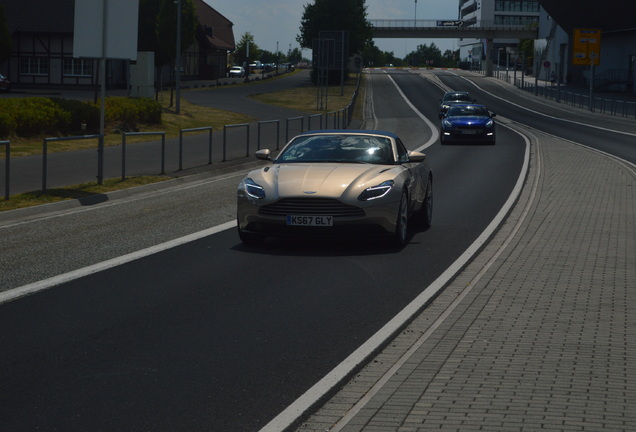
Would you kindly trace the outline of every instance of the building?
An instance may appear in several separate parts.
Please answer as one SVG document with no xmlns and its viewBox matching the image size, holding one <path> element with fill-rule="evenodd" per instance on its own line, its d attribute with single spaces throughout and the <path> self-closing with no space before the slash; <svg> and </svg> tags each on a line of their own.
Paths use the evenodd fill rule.
<svg viewBox="0 0 636 432">
<path fill-rule="evenodd" d="M 75 7 L 74 0 L 0 0 L 0 4 L 4 6 L 7 23 L 12 39 L 13 51 L 9 61 L 0 66 L 0 71 L 8 77 L 14 87 L 77 87 L 94 86 L 99 83 L 97 59 L 79 59 L 73 57 L 74 11 Z M 199 23 L 194 44 L 183 56 L 183 78 L 214 79 L 225 74 L 229 54 L 234 51 L 235 46 L 232 23 L 202 0 L 194 0 Z M 106 67 L 106 85 L 110 88 L 126 88 L 130 83 L 130 60 L 108 60 Z"/>
<path fill-rule="evenodd" d="M 459 19 L 463 22 L 463 26 L 489 27 L 498 26 L 512 27 L 539 26 L 539 0 L 529 0 L 507 1 L 501 0 L 459 0 Z M 486 58 L 486 50 L 489 42 L 484 39 L 464 39 L 459 40 L 460 61 L 469 63 L 474 68 L 481 68 Z M 516 50 L 519 40 L 515 39 L 493 39 L 492 44 L 492 60 L 494 67 L 504 68 L 510 66 L 515 57 Z"/>
<path fill-rule="evenodd" d="M 556 68 L 562 82 L 580 86 L 589 86 L 591 82 L 589 77 L 593 76 L 593 87 L 598 90 L 635 92 L 636 86 L 635 64 L 636 60 L 636 27 L 633 16 L 625 8 L 625 2 L 621 0 L 605 0 L 601 3 L 591 0 L 541 0 L 541 6 L 545 11 L 541 26 L 545 22 L 544 28 L 540 28 L 540 38 L 544 39 L 546 48 L 543 55 L 549 65 L 555 64 L 562 67 Z M 596 29 L 600 35 L 600 56 L 597 67 L 573 64 L 576 29 Z M 552 30 L 553 23 L 557 23 L 557 28 Z"/>
</svg>

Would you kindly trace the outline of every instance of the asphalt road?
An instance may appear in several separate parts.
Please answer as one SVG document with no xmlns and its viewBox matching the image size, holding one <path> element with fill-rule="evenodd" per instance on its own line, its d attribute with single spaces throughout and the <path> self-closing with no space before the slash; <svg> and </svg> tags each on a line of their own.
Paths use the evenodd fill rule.
<svg viewBox="0 0 636 432">
<path fill-rule="evenodd" d="M 411 244 L 399 251 L 377 243 L 271 240 L 263 250 L 241 246 L 233 227 L 235 190 L 240 174 L 204 180 L 154 194 L 135 196 L 76 211 L 52 214 L 2 226 L 0 281 L 3 289 L 47 285 L 42 280 L 77 270 L 59 285 L 0 305 L 0 418 L 6 430 L 171 430 L 257 430 L 344 359 L 420 293 L 468 247 L 497 214 L 519 176 L 525 148 L 523 137 L 501 124 L 497 146 L 441 146 L 437 143 L 424 149 L 434 170 L 435 200 L 433 227 L 412 233 Z M 437 101 L 444 89 L 432 80 L 408 73 L 372 75 L 374 126 L 397 131 L 411 149 L 434 142 L 436 133 L 413 109 L 405 105 L 396 84 L 421 114 L 437 124 Z M 463 78 L 450 74 L 439 77 L 447 86 L 463 84 Z M 154 254 L 137 252 L 172 241 Z M 603 132 L 581 134 L 589 141 Z M 208 228 L 226 223 L 217 232 Z M 508 106 L 496 109 L 501 116 Z M 526 111 L 520 117 L 535 117 Z"/>
</svg>

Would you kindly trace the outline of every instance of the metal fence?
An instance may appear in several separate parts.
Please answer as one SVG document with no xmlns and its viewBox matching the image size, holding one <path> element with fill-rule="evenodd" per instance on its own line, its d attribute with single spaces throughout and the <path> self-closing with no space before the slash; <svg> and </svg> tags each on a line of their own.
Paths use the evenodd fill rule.
<svg viewBox="0 0 636 432">
<path fill-rule="evenodd" d="M 537 80 L 533 77 L 524 76 L 518 73 L 518 76 L 508 71 L 494 71 L 493 76 L 504 81 L 511 83 L 516 87 L 529 93 L 564 104 L 605 114 L 630 118 L 636 118 L 636 96 L 627 99 L 628 94 L 616 93 L 616 97 L 600 96 L 595 96 L 594 93 L 590 96 L 590 92 L 582 88 L 573 89 L 562 85 L 558 83 L 552 83 L 547 81 Z"/>
<path fill-rule="evenodd" d="M 358 74 L 355 91 L 348 105 L 340 110 L 292 118 L 257 122 L 258 130 L 255 144 L 250 134 L 250 124 L 240 124 L 224 125 L 222 133 L 222 152 L 216 159 L 221 163 L 248 157 L 252 150 L 260 149 L 265 139 L 271 148 L 281 149 L 280 122 L 285 121 L 285 143 L 295 135 L 311 130 L 332 129 L 345 129 L 351 124 L 361 81 L 361 74 Z M 131 144 L 127 142 L 127 137 L 156 135 L 161 137 L 160 146 L 156 146 L 153 141 L 144 146 L 143 154 L 136 155 L 134 161 L 136 166 L 135 175 L 153 175 L 157 174 L 150 159 L 160 157 L 159 175 L 165 174 L 167 164 L 172 162 L 177 172 L 185 169 L 184 150 L 186 146 L 184 135 L 196 132 L 207 132 L 207 146 L 202 142 L 205 138 L 202 133 L 190 138 L 197 141 L 197 146 L 188 147 L 188 154 L 194 162 L 190 162 L 188 167 L 192 168 L 213 163 L 213 135 L 212 126 L 196 128 L 182 129 L 177 142 L 171 142 L 167 149 L 165 132 L 122 132 L 120 172 L 122 180 L 126 178 L 130 157 L 128 153 L 134 147 L 142 143 Z M 52 142 L 94 138 L 99 139 L 101 135 L 88 135 L 84 136 L 43 138 L 42 160 L 39 168 L 31 166 L 10 172 L 11 158 L 9 141 L 0 141 L 0 146 L 6 145 L 5 163 L 0 165 L 0 176 L 4 165 L 4 179 L 5 199 L 9 199 L 12 176 L 38 176 L 38 170 L 42 180 L 41 191 L 45 192 L 48 187 L 48 144 Z M 94 177 L 87 173 L 81 182 L 90 182 Z M 87 169 L 84 161 L 76 171 Z M 169 153 L 177 153 L 172 159 Z M 63 159 L 64 153 L 58 153 Z M 36 186 L 29 190 L 38 190 Z M 69 163 L 64 163 L 67 170 Z M 271 129 L 270 124 L 277 126 Z"/>
</svg>

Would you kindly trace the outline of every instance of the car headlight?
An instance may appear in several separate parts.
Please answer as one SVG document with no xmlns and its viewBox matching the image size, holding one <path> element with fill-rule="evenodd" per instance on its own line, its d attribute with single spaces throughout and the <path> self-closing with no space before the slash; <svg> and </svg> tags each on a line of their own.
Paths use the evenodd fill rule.
<svg viewBox="0 0 636 432">
<path fill-rule="evenodd" d="M 253 198 L 260 199 L 264 199 L 266 196 L 264 188 L 256 183 L 250 178 L 243 179 L 241 186 L 247 195 Z"/>
<path fill-rule="evenodd" d="M 373 186 L 366 189 L 359 195 L 358 199 L 362 201 L 367 201 L 379 198 L 384 196 L 391 190 L 395 183 L 393 180 L 388 180 L 378 185 Z"/>
<path fill-rule="evenodd" d="M 443 126 L 446 128 L 450 128 L 452 127 L 452 123 L 448 120 L 444 120 L 443 122 Z"/>
<path fill-rule="evenodd" d="M 489 120 L 486 124 L 485 126 L 488 128 L 492 128 L 494 124 L 494 121 L 493 120 Z"/>
</svg>

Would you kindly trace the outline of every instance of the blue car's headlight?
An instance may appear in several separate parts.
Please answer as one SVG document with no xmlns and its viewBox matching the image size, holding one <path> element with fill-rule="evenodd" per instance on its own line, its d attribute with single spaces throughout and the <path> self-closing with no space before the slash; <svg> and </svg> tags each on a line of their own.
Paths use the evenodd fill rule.
<svg viewBox="0 0 636 432">
<path fill-rule="evenodd" d="M 494 121 L 493 120 L 489 120 L 486 124 L 485 127 L 490 128 L 492 128 L 494 124 Z"/>
<path fill-rule="evenodd" d="M 446 128 L 452 128 L 452 123 L 448 120 L 444 120 L 443 122 L 443 126 Z"/>
<path fill-rule="evenodd" d="M 367 201 L 379 198 L 384 196 L 392 189 L 395 184 L 393 180 L 388 180 L 378 185 L 370 187 L 366 189 L 359 195 L 358 199 L 362 201 Z"/>
<path fill-rule="evenodd" d="M 257 184 L 250 178 L 246 178 L 242 183 L 242 187 L 247 195 L 253 198 L 260 199 L 264 199 L 266 196 L 265 191 L 263 187 Z"/>
</svg>

